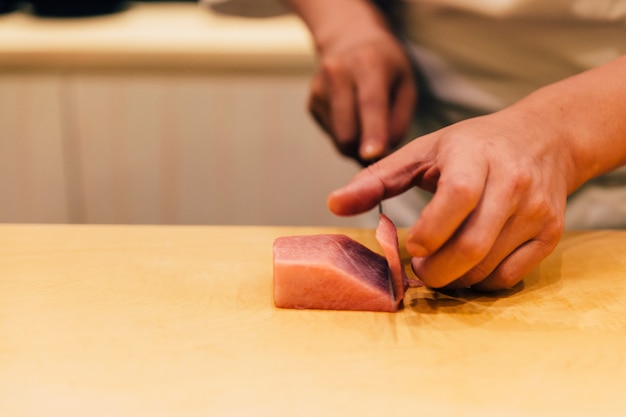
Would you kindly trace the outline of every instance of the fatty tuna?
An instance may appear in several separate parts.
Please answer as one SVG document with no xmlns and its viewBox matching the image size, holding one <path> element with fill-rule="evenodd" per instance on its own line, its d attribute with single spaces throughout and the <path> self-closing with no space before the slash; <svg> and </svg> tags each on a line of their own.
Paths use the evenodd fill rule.
<svg viewBox="0 0 626 417">
<path fill-rule="evenodd" d="M 331 234 L 280 237 L 276 239 L 273 246 L 274 264 L 274 300 L 277 307 L 303 309 L 351 310 L 395 312 L 400 308 L 408 282 L 400 258 L 396 226 L 382 213 L 376 235 L 386 257 L 380 255 L 345 235 Z"/>
</svg>

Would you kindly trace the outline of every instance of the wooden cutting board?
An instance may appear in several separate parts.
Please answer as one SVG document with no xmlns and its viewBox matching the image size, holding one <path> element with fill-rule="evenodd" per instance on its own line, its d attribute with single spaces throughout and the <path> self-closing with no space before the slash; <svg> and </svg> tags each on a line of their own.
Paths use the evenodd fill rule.
<svg viewBox="0 0 626 417">
<path fill-rule="evenodd" d="M 385 415 L 458 416 L 626 416 L 626 232 L 610 231 L 567 233 L 554 253 L 515 290 L 492 297 L 467 293 L 447 296 L 425 289 L 411 290 L 404 310 L 396 314 L 384 313 L 280 310 L 272 305 L 272 242 L 275 237 L 288 234 L 345 233 L 374 248 L 373 231 L 301 228 L 0 225 L 0 416 L 378 416 Z"/>
</svg>

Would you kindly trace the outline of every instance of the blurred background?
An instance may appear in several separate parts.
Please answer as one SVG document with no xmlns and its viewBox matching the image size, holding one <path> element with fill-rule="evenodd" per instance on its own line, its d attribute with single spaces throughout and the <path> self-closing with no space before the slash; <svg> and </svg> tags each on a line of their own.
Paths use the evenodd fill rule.
<svg viewBox="0 0 626 417">
<path fill-rule="evenodd" d="M 276 0 L 236 0 L 213 4 L 191 1 L 157 2 L 37 0 L 19 2 L 0 0 L 0 222 L 71 223 L 299 225 L 373 226 L 376 212 L 352 218 L 338 218 L 329 213 L 324 202 L 329 191 L 347 181 L 358 170 L 355 164 L 339 156 L 305 110 L 308 85 L 315 63 L 310 38 L 303 24 Z"/>
</svg>

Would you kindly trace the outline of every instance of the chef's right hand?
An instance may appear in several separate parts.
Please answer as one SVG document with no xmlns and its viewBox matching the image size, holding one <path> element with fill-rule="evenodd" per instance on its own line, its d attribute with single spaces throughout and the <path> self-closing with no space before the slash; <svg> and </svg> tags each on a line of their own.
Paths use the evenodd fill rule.
<svg viewBox="0 0 626 417">
<path fill-rule="evenodd" d="M 406 248 L 413 257 L 414 270 L 425 284 L 437 288 L 458 288 L 471 287 L 490 291 L 513 287 L 554 249 L 562 233 L 567 194 L 583 181 L 576 135 L 566 135 L 554 115 L 546 116 L 545 105 L 539 100 L 532 99 L 490 115 L 466 120 L 414 140 L 392 154 L 358 173 L 347 185 L 333 192 L 328 201 L 330 209 L 337 215 L 359 214 L 373 208 L 380 202 L 417 186 L 434 193 L 432 200 L 426 205 L 408 234 Z M 538 101 L 542 107 L 540 112 L 535 106 Z"/>
<path fill-rule="evenodd" d="M 372 33 L 353 33 L 343 36 L 336 41 L 319 48 L 320 60 L 319 68 L 313 78 L 310 90 L 309 109 L 316 120 L 329 135 L 341 153 L 363 163 L 383 156 L 391 152 L 405 136 L 409 126 L 416 99 L 416 89 L 410 64 L 404 50 L 392 34 L 380 30 Z"/>
</svg>

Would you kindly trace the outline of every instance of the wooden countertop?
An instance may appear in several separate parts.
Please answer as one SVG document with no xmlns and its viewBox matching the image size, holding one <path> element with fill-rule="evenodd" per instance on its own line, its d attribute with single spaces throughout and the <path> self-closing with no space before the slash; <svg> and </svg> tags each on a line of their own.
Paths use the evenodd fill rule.
<svg viewBox="0 0 626 417">
<path fill-rule="evenodd" d="M 311 39 L 303 23 L 293 15 L 264 18 L 249 18 L 220 14 L 192 3 L 131 3 L 127 10 L 110 15 L 84 18 L 40 18 L 24 12 L 16 12 L 0 16 L 0 70 L 15 69 L 169 69 L 283 71 L 311 71 L 314 61 Z"/>
<path fill-rule="evenodd" d="M 405 415 L 442 416 L 626 416 L 626 278 L 626 231 L 567 232 L 555 252 L 528 276 L 523 287 L 499 296 L 462 295 L 448 298 L 425 289 L 411 290 L 404 310 L 396 314 L 380 313 L 279 310 L 272 303 L 272 241 L 279 235 L 345 232 L 369 246 L 375 241 L 371 230 L 251 227 L 0 225 L 0 416 L 45 416 L 358 416 Z"/>
</svg>

